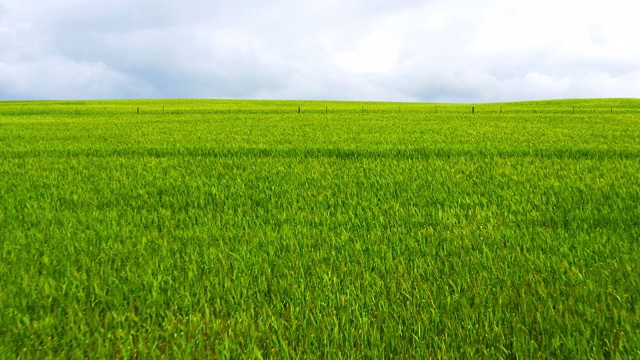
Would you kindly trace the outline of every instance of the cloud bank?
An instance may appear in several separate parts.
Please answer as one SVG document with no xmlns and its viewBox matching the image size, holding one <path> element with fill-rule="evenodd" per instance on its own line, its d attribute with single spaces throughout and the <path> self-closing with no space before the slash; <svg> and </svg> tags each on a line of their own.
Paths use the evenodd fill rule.
<svg viewBox="0 0 640 360">
<path fill-rule="evenodd" d="M 113 0 L 108 2 L 95 0 L 0 0 L 0 99 L 189 98 L 310 99 L 463 102 L 505 101 L 534 99 L 590 97 L 640 97 L 640 47 L 635 45 L 635 34 L 640 33 L 640 3 L 632 1 L 519 1 L 409 0 L 400 2 L 388 0 L 318 1 L 273 0 L 268 2 L 252 0 L 221 1 Z"/>
</svg>

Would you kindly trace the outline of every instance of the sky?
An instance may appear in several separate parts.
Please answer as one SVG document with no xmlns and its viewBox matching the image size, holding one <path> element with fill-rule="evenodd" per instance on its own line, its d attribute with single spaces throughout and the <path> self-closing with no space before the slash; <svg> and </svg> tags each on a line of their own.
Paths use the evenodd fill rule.
<svg viewBox="0 0 640 360">
<path fill-rule="evenodd" d="M 42 99 L 211 98 L 463 102 L 487 102 L 568 98 L 640 97 L 640 48 L 637 37 L 640 32 L 640 0 L 611 0 L 607 1 L 529 0 L 268 0 L 0 0 L 0 100 Z"/>
</svg>

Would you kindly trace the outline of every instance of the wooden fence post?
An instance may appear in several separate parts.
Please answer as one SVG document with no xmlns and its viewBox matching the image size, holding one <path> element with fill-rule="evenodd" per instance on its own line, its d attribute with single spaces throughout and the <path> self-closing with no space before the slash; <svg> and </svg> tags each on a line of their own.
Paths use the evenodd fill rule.
<svg viewBox="0 0 640 360">
<path fill-rule="evenodd" d="M 472 114 L 475 114 L 475 108 L 476 107 L 472 106 Z"/>
<path fill-rule="evenodd" d="M 298 110 L 298 114 L 302 113 L 301 112 L 301 108 L 299 105 Z"/>
</svg>

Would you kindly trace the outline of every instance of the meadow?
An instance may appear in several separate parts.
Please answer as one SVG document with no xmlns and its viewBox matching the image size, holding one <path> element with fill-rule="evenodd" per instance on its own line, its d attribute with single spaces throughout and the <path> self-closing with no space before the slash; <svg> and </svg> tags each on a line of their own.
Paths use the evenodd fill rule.
<svg viewBox="0 0 640 360">
<path fill-rule="evenodd" d="M 290 101 L 162 100 L 0 102 L 0 358 L 248 358 L 640 358 L 640 99 L 570 100 L 491 104 L 445 104 Z"/>
</svg>

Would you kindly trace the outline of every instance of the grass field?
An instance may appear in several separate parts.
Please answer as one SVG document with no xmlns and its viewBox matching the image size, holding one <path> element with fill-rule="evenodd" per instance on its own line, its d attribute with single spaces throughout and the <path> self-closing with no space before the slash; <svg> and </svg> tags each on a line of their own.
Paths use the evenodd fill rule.
<svg viewBox="0 0 640 360">
<path fill-rule="evenodd" d="M 640 100 L 602 99 L 468 105 L 328 102 L 161 100 L 57 102 L 0 102 L 0 359 L 8 358 L 411 358 L 640 358 Z"/>
</svg>

